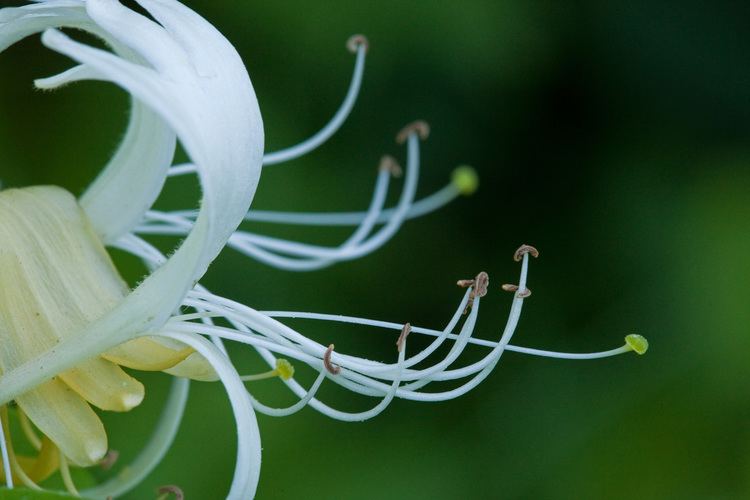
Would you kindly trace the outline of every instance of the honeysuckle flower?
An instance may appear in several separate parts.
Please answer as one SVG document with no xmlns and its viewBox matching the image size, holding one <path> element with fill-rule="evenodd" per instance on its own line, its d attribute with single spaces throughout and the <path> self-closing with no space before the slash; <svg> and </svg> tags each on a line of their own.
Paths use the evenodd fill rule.
<svg viewBox="0 0 750 500">
<path fill-rule="evenodd" d="M 92 406 L 105 411 L 127 411 L 138 405 L 146 395 L 143 385 L 122 369 L 165 371 L 175 376 L 171 392 L 151 439 L 133 463 L 84 495 L 95 498 L 122 495 L 146 476 L 167 452 L 182 418 L 190 379 L 223 382 L 236 419 L 238 446 L 235 473 L 227 498 L 244 499 L 254 496 L 260 472 L 260 440 L 255 411 L 274 416 L 289 415 L 307 406 L 342 421 L 361 421 L 379 414 L 395 398 L 434 402 L 459 397 L 484 380 L 506 351 L 571 359 L 594 359 L 648 348 L 644 338 L 630 334 L 621 348 L 590 354 L 557 353 L 510 345 L 526 297 L 529 258 L 539 254 L 532 246 L 522 245 L 513 257 L 522 264 L 518 283 L 502 286 L 513 295 L 508 321 L 497 342 L 473 338 L 482 298 L 488 291 L 489 279 L 485 272 L 457 284 L 467 289 L 445 327 L 439 330 L 346 316 L 284 311 L 260 311 L 210 292 L 197 282 L 226 245 L 268 264 L 290 270 L 312 270 L 363 256 L 383 245 L 407 219 L 423 215 L 476 188 L 476 174 L 468 167 L 459 167 L 447 187 L 421 200 L 415 200 L 420 165 L 419 144 L 430 132 L 424 121 L 405 126 L 396 139 L 406 147 L 403 193 L 394 208 L 384 208 L 390 178 L 401 169 L 392 157 L 383 157 L 368 210 L 359 213 L 290 213 L 249 210 L 262 167 L 294 159 L 316 148 L 340 127 L 356 100 L 364 69 L 367 40 L 357 35 L 347 45 L 356 56 L 354 75 L 344 103 L 324 129 L 299 145 L 263 155 L 264 133 L 260 111 L 247 70 L 232 45 L 208 22 L 175 0 L 136 0 L 153 18 L 146 17 L 112 0 L 40 0 L 26 6 L 0 9 L 0 51 L 31 34 L 42 33 L 42 44 L 77 62 L 69 71 L 34 82 L 43 90 L 83 80 L 99 80 L 116 84 L 133 96 L 129 127 L 120 147 L 95 181 L 78 200 L 60 187 L 38 186 L 0 191 L 0 355 L 0 446 L 3 478 L 9 488 L 18 483 L 34 488 L 58 469 L 68 490 L 77 493 L 68 465 L 88 466 L 102 462 L 108 450 L 106 431 Z M 365 325 L 394 332 L 395 362 L 380 362 L 336 352 L 334 346 L 317 343 L 279 321 L 285 317 Z M 289 224 L 357 227 L 341 245 L 329 248 L 264 236 L 237 229 L 244 219 Z M 197 174 L 202 190 L 200 208 L 161 213 L 151 208 L 169 176 Z M 331 408 L 315 396 L 326 379 L 356 393 L 380 399 L 370 410 L 354 413 Z M 289 408 L 272 408 L 255 399 L 244 383 L 277 376 L 300 400 Z M 135 289 L 127 288 L 105 248 L 119 248 L 140 257 L 151 271 Z M 271 366 L 268 373 L 239 375 L 222 342 L 246 344 Z M 21 431 L 38 453 L 32 457 L 16 456 L 7 412 L 12 401 Z M 168 258 L 141 236 L 150 234 L 187 236 Z M 103 39 L 111 52 L 79 42 L 58 28 L 82 29 Z M 468 344 L 488 347 L 487 355 L 470 365 L 454 367 Z M 307 389 L 295 380 L 295 369 L 288 359 L 317 371 L 316 380 Z M 415 354 L 406 354 L 409 334 L 431 335 L 435 340 Z M 191 159 L 189 164 L 171 166 L 178 139 Z M 429 384 L 463 380 L 448 391 L 424 391 Z M 448 352 L 436 360 L 438 348 L 452 342 Z"/>
</svg>

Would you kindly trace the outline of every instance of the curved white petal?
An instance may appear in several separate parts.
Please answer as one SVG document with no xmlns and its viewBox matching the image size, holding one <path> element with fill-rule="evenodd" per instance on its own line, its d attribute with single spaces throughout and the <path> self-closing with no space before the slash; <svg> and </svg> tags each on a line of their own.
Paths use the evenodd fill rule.
<svg viewBox="0 0 750 500">
<path fill-rule="evenodd" d="M 70 27 L 91 30 L 95 30 L 95 26 L 86 14 L 83 2 L 62 0 L 48 2 L 41 4 L 18 7 L 10 7 L 0 10 L 0 52 L 22 39 L 51 27 Z"/>
<path fill-rule="evenodd" d="M 130 120 L 126 134 L 115 154 L 102 172 L 83 194 L 79 201 L 89 217 L 97 233 L 104 243 L 111 244 L 141 220 L 143 215 L 152 205 L 161 191 L 165 180 L 165 174 L 173 159 L 176 142 L 175 134 L 158 115 L 135 98 L 132 103 Z"/>
<path fill-rule="evenodd" d="M 75 82 L 87 80 L 99 80 L 103 79 L 102 75 L 92 68 L 86 65 L 79 65 L 65 71 L 50 77 L 36 79 L 34 82 L 35 87 L 42 90 L 53 90 Z"/>
<path fill-rule="evenodd" d="M 132 106 L 132 113 L 127 133 L 114 156 L 82 197 L 81 202 L 88 214 L 97 233 L 107 243 L 111 243 L 139 222 L 143 214 L 153 203 L 161 190 L 175 150 L 175 135 L 160 117 L 136 100 Z M 92 21 L 86 11 L 84 2 L 75 0 L 51 0 L 44 3 L 0 10 L 0 51 L 26 37 L 53 27 L 71 27 L 86 30 L 104 39 L 121 57 L 140 62 L 140 57 Z M 54 77 L 37 81 L 39 88 L 51 88 L 82 79 L 102 79 L 93 67 L 79 66 Z"/>
<path fill-rule="evenodd" d="M 206 358 L 213 366 L 225 387 L 233 410 L 237 426 L 238 441 L 237 458 L 231 489 L 227 496 L 227 500 L 246 500 L 254 497 L 260 473 L 261 459 L 261 443 L 257 422 L 249 396 L 235 368 L 226 356 L 219 351 L 217 347 L 201 336 L 193 334 L 173 332 L 160 334 L 189 345 Z"/>
<path fill-rule="evenodd" d="M 61 342 L 53 353 L 47 353 L 4 375 L 0 390 L 0 402 L 5 402 L 83 359 L 91 357 L 143 332 L 156 330 L 163 324 L 223 247 L 226 241 L 242 220 L 250 205 L 260 174 L 263 151 L 263 131 L 260 113 L 252 85 L 241 60 L 229 42 L 208 23 L 174 0 L 142 1 L 159 20 L 186 54 L 193 69 L 177 80 L 152 68 L 127 61 L 113 54 L 78 43 L 59 32 L 47 31 L 43 38 L 45 44 L 92 68 L 129 92 L 160 115 L 176 133 L 198 170 L 203 192 L 200 212 L 192 232 L 167 262 L 147 278 L 113 311 L 91 325 L 69 342 Z M 127 39 L 128 24 L 112 22 L 107 35 L 116 40 Z M 93 19 L 99 13 L 98 8 L 112 0 L 87 0 L 86 7 Z"/>
<path fill-rule="evenodd" d="M 146 61 L 160 73 L 178 79 L 182 77 L 190 78 L 191 66 L 186 53 L 181 46 L 167 34 L 163 27 L 153 22 L 147 18 L 122 5 L 116 0 L 97 0 L 87 2 L 86 7 L 87 12 L 96 25 L 105 32 L 114 34 L 118 42 L 128 47 Z"/>
<path fill-rule="evenodd" d="M 153 432 L 150 440 L 133 462 L 132 462 L 117 475 L 103 483 L 81 492 L 86 498 L 104 498 L 119 497 L 138 485 L 161 461 L 174 440 L 188 399 L 190 380 L 182 378 L 175 378 L 172 382 L 172 386 L 163 412 Z"/>
</svg>

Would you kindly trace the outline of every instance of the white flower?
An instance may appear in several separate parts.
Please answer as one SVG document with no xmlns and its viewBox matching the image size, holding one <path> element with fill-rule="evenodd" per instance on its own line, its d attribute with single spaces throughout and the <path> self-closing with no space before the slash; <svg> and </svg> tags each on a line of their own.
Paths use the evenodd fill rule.
<svg viewBox="0 0 750 500">
<path fill-rule="evenodd" d="M 106 432 L 89 404 L 105 410 L 126 411 L 141 403 L 144 387 L 117 366 L 146 370 L 164 370 L 176 376 L 167 405 L 149 443 L 127 471 L 84 493 L 95 498 L 120 495 L 134 486 L 153 469 L 169 448 L 183 413 L 190 378 L 205 380 L 220 379 L 227 390 L 237 423 L 238 445 L 236 468 L 228 498 L 243 499 L 254 496 L 260 469 L 260 439 L 254 411 L 276 416 L 292 414 L 308 405 L 340 421 L 366 420 L 382 412 L 395 397 L 421 401 L 449 400 L 471 390 L 489 374 L 506 350 L 544 356 L 589 359 L 645 349 L 645 338 L 628 336 L 624 347 L 595 354 L 564 354 L 510 346 L 525 297 L 529 255 L 537 256 L 535 248 L 523 245 L 514 256 L 521 264 L 519 284 L 503 286 L 514 294 L 508 321 L 497 343 L 471 337 L 489 280 L 485 273 L 458 283 L 467 289 L 444 330 L 437 330 L 343 316 L 281 311 L 262 312 L 211 293 L 197 283 L 225 244 L 270 265 L 292 270 L 313 270 L 366 255 L 384 244 L 407 219 L 427 213 L 476 188 L 476 176 L 469 167 L 458 168 L 450 184 L 427 199 L 415 200 L 419 169 L 419 141 L 430 133 L 423 121 L 407 126 L 397 138 L 408 150 L 403 191 L 396 207 L 384 209 L 390 177 L 400 169 L 392 158 L 384 157 L 367 212 L 312 214 L 248 211 L 263 167 L 296 158 L 320 145 L 340 127 L 355 102 L 363 74 L 367 41 L 353 36 L 348 46 L 356 55 L 354 76 L 344 103 L 325 129 L 298 146 L 263 156 L 264 133 L 257 100 L 243 63 L 232 46 L 212 25 L 175 0 L 137 0 L 155 21 L 110 0 L 42 0 L 24 7 L 0 9 L 0 51 L 32 34 L 41 32 L 43 44 L 79 63 L 62 74 L 35 81 L 38 88 L 49 89 L 84 79 L 109 81 L 133 95 L 130 126 L 117 152 L 79 201 L 60 188 L 41 186 L 0 192 L 0 290 L 0 405 L 16 400 L 23 430 L 40 455 L 25 462 L 15 456 L 4 416 L 0 441 L 5 482 L 12 487 L 14 478 L 31 487 L 59 467 L 68 490 L 75 491 L 66 463 L 90 465 L 101 460 L 107 449 Z M 275 319 L 290 317 L 367 325 L 395 331 L 396 362 L 386 363 L 341 354 L 306 337 Z M 243 219 L 292 224 L 356 226 L 350 238 L 332 249 L 236 230 Z M 157 212 L 150 209 L 169 176 L 197 173 L 202 190 L 199 210 Z M 326 378 L 358 394 L 381 398 L 371 410 L 359 413 L 339 412 L 314 397 Z M 251 397 L 243 382 L 277 375 L 300 400 L 290 408 L 270 408 Z M 120 248 L 140 257 L 153 271 L 133 290 L 126 289 L 103 246 Z M 267 374 L 239 376 L 223 345 L 224 339 L 251 346 L 273 368 Z M 187 235 L 168 259 L 137 234 Z M 79 28 L 101 37 L 113 52 L 82 44 L 55 29 L 62 27 Z M 320 374 L 308 390 L 296 382 L 292 365 L 277 354 L 313 368 Z M 468 343 L 490 348 L 483 360 L 458 368 L 453 366 Z M 415 355 L 406 355 L 409 332 L 433 336 L 433 343 Z M 465 379 L 462 385 L 440 393 L 423 391 L 429 383 Z M 190 164 L 171 167 L 177 138 L 192 159 Z M 445 341 L 453 344 L 444 358 L 429 362 Z M 213 318 L 224 318 L 232 327 L 214 325 Z M 37 438 L 32 423 L 45 435 Z"/>
</svg>

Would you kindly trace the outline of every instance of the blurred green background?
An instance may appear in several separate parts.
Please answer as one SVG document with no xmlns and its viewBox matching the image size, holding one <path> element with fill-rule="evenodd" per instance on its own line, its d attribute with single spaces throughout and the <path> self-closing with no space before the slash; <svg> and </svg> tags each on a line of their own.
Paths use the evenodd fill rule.
<svg viewBox="0 0 750 500">
<path fill-rule="evenodd" d="M 640 333 L 652 341 L 649 353 L 586 362 L 540 359 L 507 352 L 493 374 L 468 396 L 442 404 L 396 401 L 383 415 L 360 425 L 335 422 L 309 409 L 283 420 L 259 416 L 264 458 L 258 495 L 262 499 L 311 498 L 728 499 L 750 497 L 750 402 L 747 354 L 750 341 L 750 145 L 750 5 L 740 2 L 332 1 L 239 2 L 197 0 L 185 2 L 211 21 L 236 45 L 252 77 L 264 117 L 268 152 L 298 142 L 319 129 L 336 109 L 347 88 L 353 59 L 343 46 L 349 34 L 365 33 L 372 42 L 362 95 L 347 125 L 330 142 L 305 158 L 264 171 L 253 208 L 293 210 L 357 210 L 366 208 L 380 155 L 404 156 L 392 138 L 402 125 L 418 117 L 430 121 L 434 133 L 424 145 L 421 196 L 442 187 L 458 163 L 474 164 L 482 178 L 479 192 L 435 214 L 407 223 L 394 240 L 376 254 L 315 273 L 294 274 L 272 269 L 227 249 L 206 275 L 204 284 L 214 291 L 255 307 L 348 314 L 439 328 L 448 320 L 462 294 L 453 283 L 485 269 L 491 276 L 491 292 L 482 304 L 478 336 L 498 339 L 511 302 L 498 284 L 517 280 L 518 266 L 510 257 L 520 243 L 536 244 L 542 256 L 531 264 L 529 287 L 533 290 L 513 342 L 519 345 L 577 352 L 616 348 L 627 333 Z M 104 83 L 82 83 L 50 94 L 32 90 L 31 81 L 68 67 L 70 62 L 41 48 L 36 36 L 0 56 L 0 157 L 4 186 L 55 183 L 80 193 L 115 148 L 127 119 L 127 97 Z M 168 457 L 129 499 L 154 498 L 157 485 L 180 484 L 189 499 L 219 499 L 226 493 L 234 466 L 236 436 L 230 410 L 221 385 L 195 383 L 182 429 Z M 161 406 L 170 378 L 160 374 L 138 374 L 148 385 L 147 401 L 131 414 L 104 415 L 112 447 L 131 458 L 145 440 Z M 386 360 L 394 358 L 391 334 L 306 322 L 289 323 L 320 342 L 335 341 L 341 350 Z M 256 225 L 251 230 L 318 243 L 341 242 L 347 231 Z M 195 185 L 171 180 L 161 207 L 196 207 Z M 276 379 L 248 386 L 267 404 L 286 405 L 294 400 Z M 328 385 L 320 396 L 338 408 L 365 409 L 373 403 Z M 239 349 L 236 357 L 244 372 L 261 371 L 259 360 Z M 124 274 L 135 281 L 140 269 L 118 255 Z M 172 247 L 176 240 L 162 239 L 163 249 Z"/>
</svg>

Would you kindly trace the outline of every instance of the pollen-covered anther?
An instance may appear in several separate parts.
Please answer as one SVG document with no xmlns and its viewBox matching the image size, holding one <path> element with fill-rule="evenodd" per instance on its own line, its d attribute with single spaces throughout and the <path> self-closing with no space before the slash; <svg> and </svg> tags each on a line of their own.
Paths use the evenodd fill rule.
<svg viewBox="0 0 750 500">
<path fill-rule="evenodd" d="M 359 34 L 355 34 L 348 39 L 346 43 L 346 47 L 351 53 L 356 53 L 359 47 L 364 47 L 366 53 L 369 49 L 369 41 L 365 35 Z"/>
<path fill-rule="evenodd" d="M 104 457 L 99 463 L 100 468 L 105 471 L 110 470 L 115 464 L 119 458 L 119 452 L 111 448 Z"/>
<path fill-rule="evenodd" d="M 523 244 L 516 250 L 513 257 L 516 262 L 520 262 L 525 254 L 529 254 L 536 259 L 539 255 L 539 251 L 534 247 L 530 245 Z"/>
<path fill-rule="evenodd" d="M 341 368 L 331 362 L 331 356 L 335 347 L 334 344 L 330 344 L 324 354 L 323 359 L 323 364 L 327 371 L 334 375 L 338 375 L 341 371 Z"/>
<path fill-rule="evenodd" d="M 178 486 L 174 485 L 165 485 L 158 488 L 157 493 L 160 495 L 157 500 L 166 500 L 171 496 L 169 495 L 174 495 L 174 500 L 184 500 L 185 496 L 182 490 Z"/>
<path fill-rule="evenodd" d="M 477 297 L 484 297 L 488 291 L 489 281 L 489 275 L 483 271 L 478 274 L 474 280 L 474 289 L 472 293 L 472 298 Z"/>
<path fill-rule="evenodd" d="M 508 292 L 515 292 L 519 289 L 518 285 L 512 284 L 503 284 L 501 287 L 502 290 Z"/>
<path fill-rule="evenodd" d="M 410 323 L 405 323 L 402 329 L 398 339 L 396 343 L 397 347 L 399 353 L 403 351 L 406 340 L 412 329 Z"/>
<path fill-rule="evenodd" d="M 411 134 L 416 133 L 420 139 L 425 140 L 429 137 L 430 131 L 430 125 L 425 121 L 421 120 L 417 120 L 405 126 L 396 136 L 396 142 L 403 145 Z"/>
<path fill-rule="evenodd" d="M 473 287 L 468 300 L 464 313 L 465 314 L 470 310 L 476 297 L 484 297 L 488 291 L 489 281 L 489 277 L 486 272 L 482 271 L 473 279 L 466 279 L 457 281 L 457 286 L 464 288 Z"/>
<path fill-rule="evenodd" d="M 381 171 L 385 171 L 390 173 L 394 177 L 401 177 L 403 173 L 401 166 L 395 158 L 389 155 L 384 155 L 381 159 L 378 168 Z"/>
<path fill-rule="evenodd" d="M 524 290 L 518 292 L 516 295 L 517 298 L 526 298 L 530 296 L 531 296 L 532 293 L 530 289 L 529 288 L 525 288 Z"/>
</svg>

